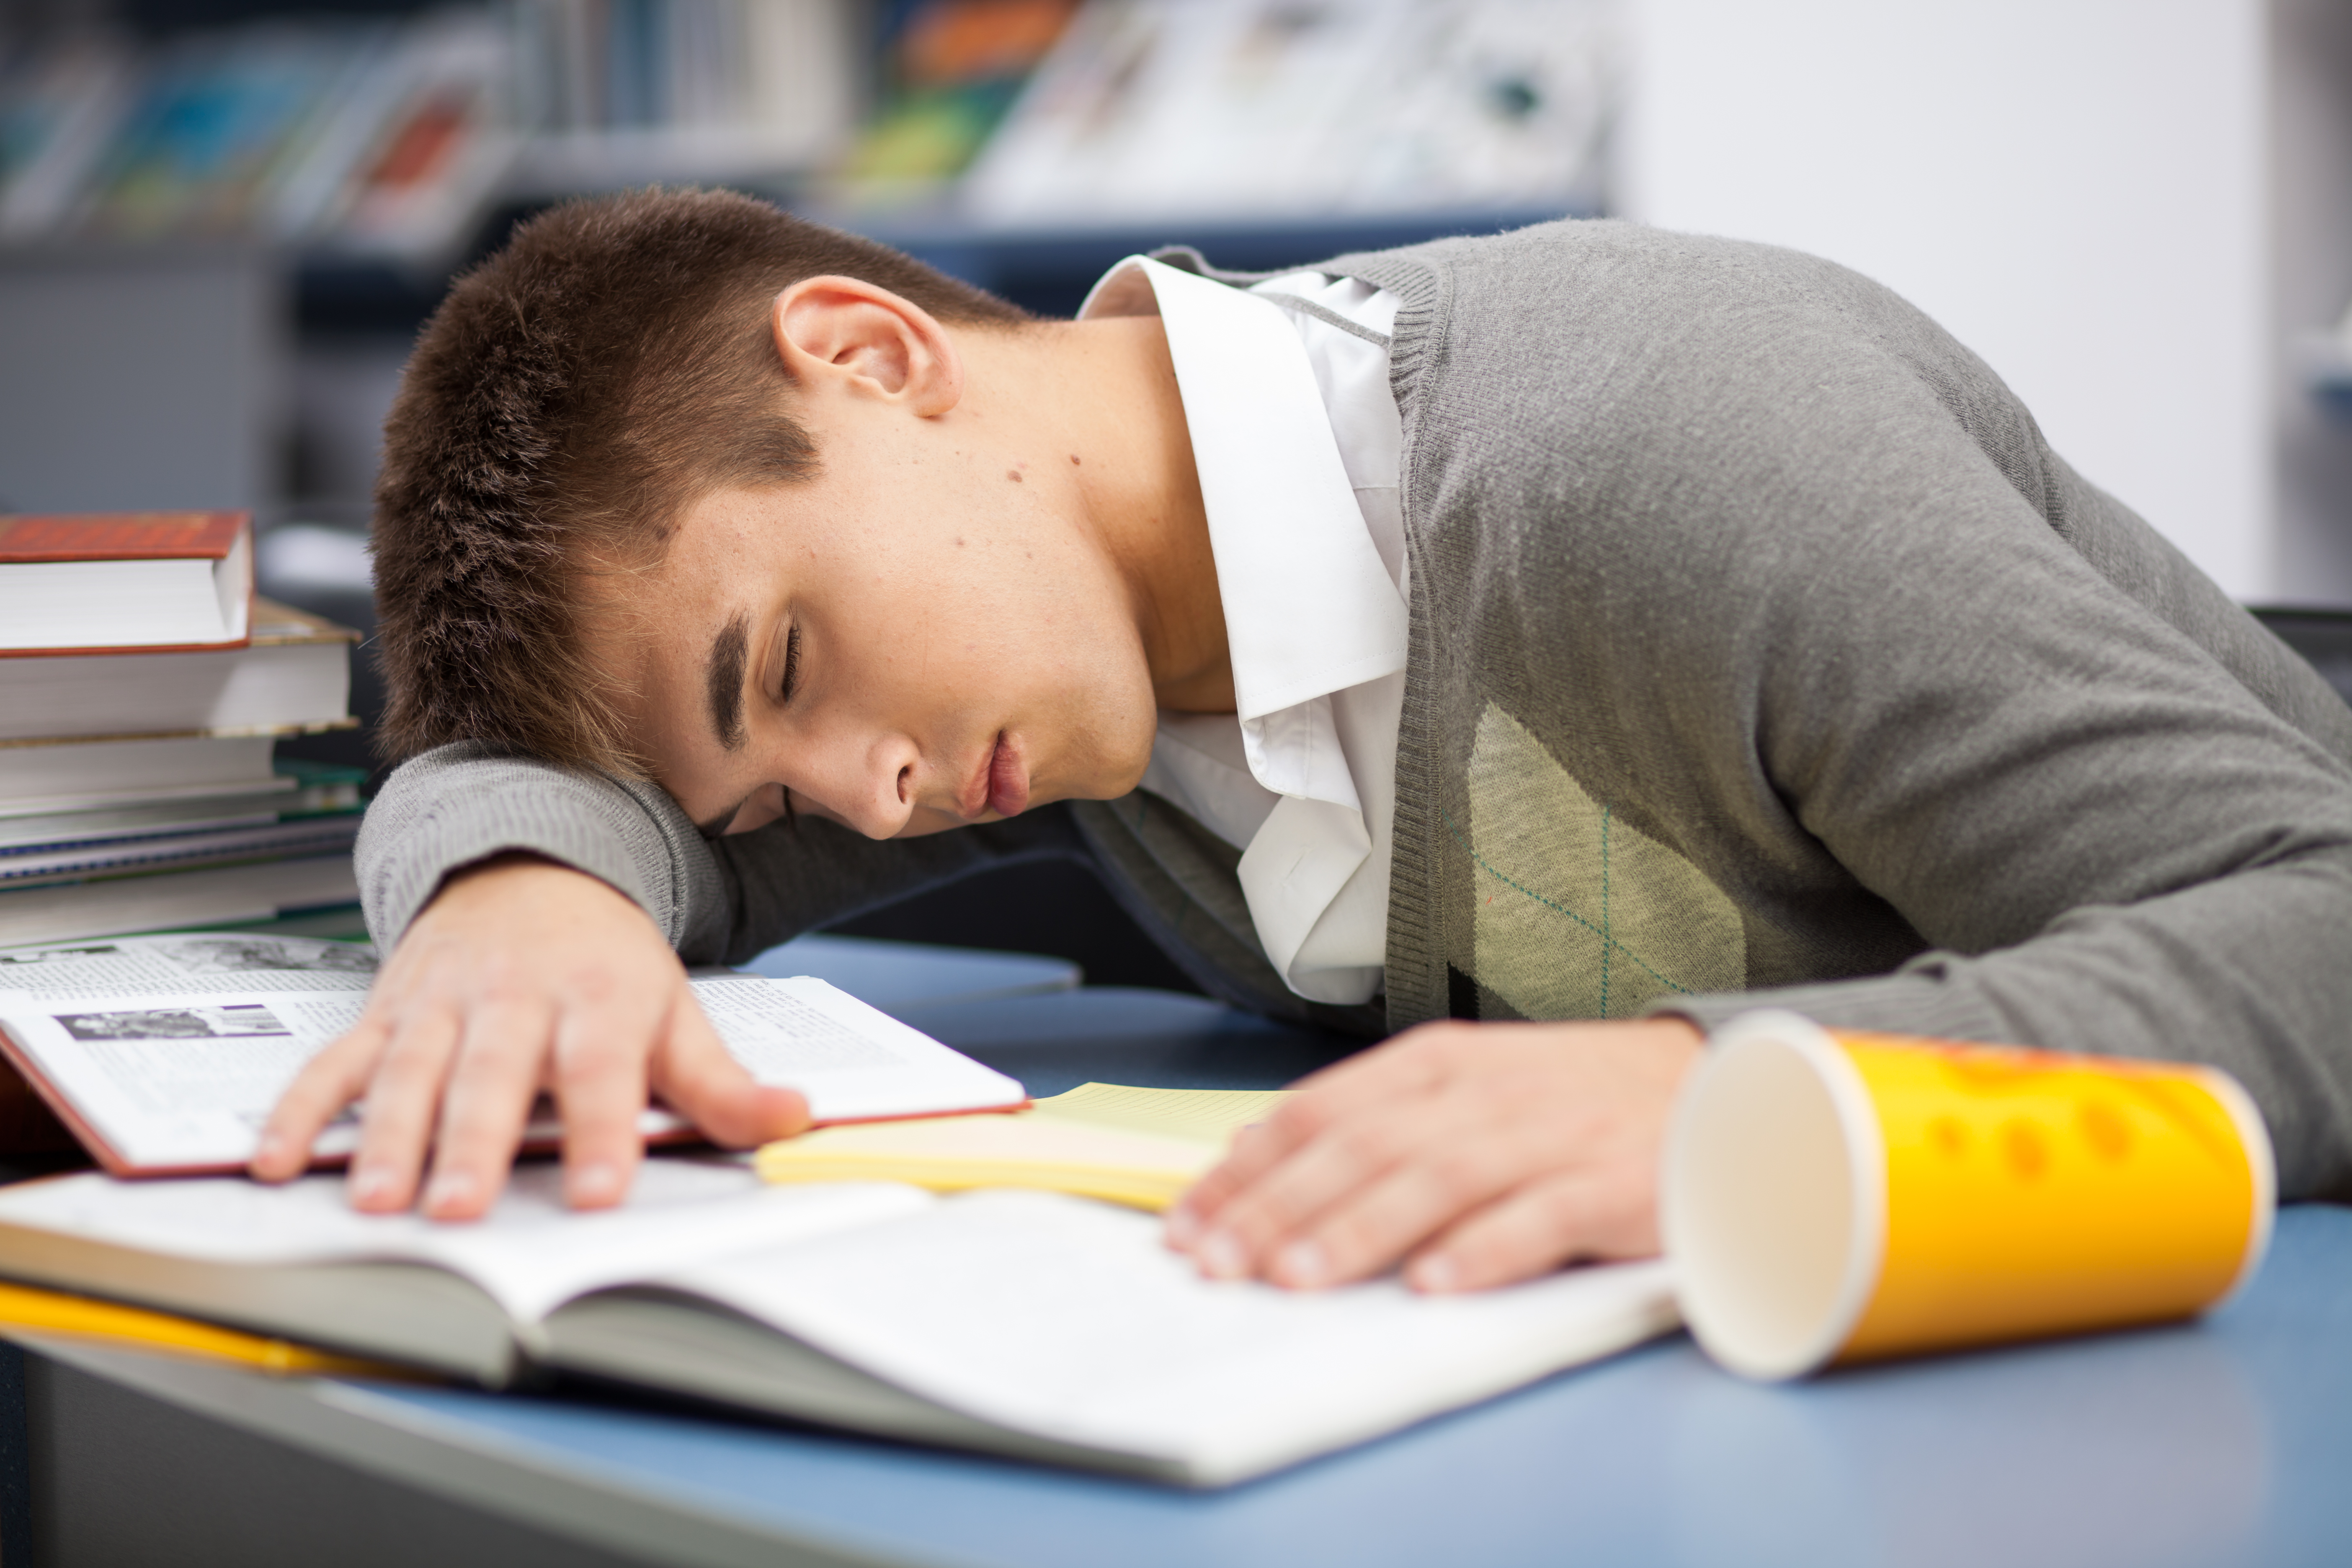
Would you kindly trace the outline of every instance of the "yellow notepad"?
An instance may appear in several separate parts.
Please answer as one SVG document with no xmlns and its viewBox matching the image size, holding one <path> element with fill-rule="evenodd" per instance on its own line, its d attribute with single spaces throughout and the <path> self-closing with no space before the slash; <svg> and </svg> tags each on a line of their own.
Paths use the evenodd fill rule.
<svg viewBox="0 0 2352 1568">
<path fill-rule="evenodd" d="M 383 1363 L 339 1355 L 278 1339 L 240 1331 L 179 1316 L 39 1288 L 0 1284 L 0 1334 L 15 1330 L 95 1340 L 121 1346 L 240 1364 L 277 1374 L 414 1377 L 415 1373 Z"/>
<path fill-rule="evenodd" d="M 1163 1211 L 1194 1181 L 1218 1163 L 1237 1131 L 1269 1115 L 1287 1090 L 1178 1090 L 1089 1083 L 1013 1114 L 983 1114 L 830 1127 L 764 1146 L 756 1156 L 757 1172 L 769 1182 L 896 1181 L 944 1192 L 991 1186 L 1037 1188 L 1097 1198 L 1154 1212 Z"/>
</svg>

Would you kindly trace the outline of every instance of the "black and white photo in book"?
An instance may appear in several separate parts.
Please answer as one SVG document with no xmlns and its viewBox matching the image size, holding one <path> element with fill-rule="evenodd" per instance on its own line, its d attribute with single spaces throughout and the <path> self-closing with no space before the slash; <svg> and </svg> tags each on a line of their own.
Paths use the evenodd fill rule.
<svg viewBox="0 0 2352 1568">
<path fill-rule="evenodd" d="M 291 1032 L 265 1005 L 250 1003 L 205 1006 L 161 1007 L 53 1015 L 54 1021 L 74 1040 L 84 1041 L 163 1040 L 261 1037 L 290 1037 Z"/>
</svg>

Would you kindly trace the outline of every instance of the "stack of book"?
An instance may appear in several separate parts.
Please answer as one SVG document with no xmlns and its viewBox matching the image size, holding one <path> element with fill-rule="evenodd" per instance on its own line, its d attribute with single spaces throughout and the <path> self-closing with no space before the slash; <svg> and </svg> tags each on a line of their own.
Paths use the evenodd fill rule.
<svg viewBox="0 0 2352 1568">
<path fill-rule="evenodd" d="M 350 856 L 360 817 L 362 772 L 273 758 L 277 737 L 349 727 L 351 630 L 254 596 L 251 520 L 240 512 L 185 512 L 0 518 L 0 946 L 172 928 L 236 925 L 320 916 L 347 929 L 357 896 Z"/>
</svg>

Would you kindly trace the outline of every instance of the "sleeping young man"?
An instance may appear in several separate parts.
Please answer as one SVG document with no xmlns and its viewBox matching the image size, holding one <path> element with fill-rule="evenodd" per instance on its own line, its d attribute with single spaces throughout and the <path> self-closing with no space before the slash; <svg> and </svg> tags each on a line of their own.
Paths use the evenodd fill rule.
<svg viewBox="0 0 2352 1568">
<path fill-rule="evenodd" d="M 328 1117 L 365 1100 L 352 1201 L 465 1219 L 496 1196 L 535 1091 L 562 1102 L 568 1197 L 592 1207 L 624 1196 L 649 1091 L 733 1145 L 797 1131 L 803 1105 L 736 1068 L 692 1001 L 680 962 L 732 961 L 923 885 L 1015 857 L 1079 857 L 1205 988 L 1245 1008 L 1388 1040 L 1318 1076 L 1171 1215 L 1169 1237 L 1210 1272 L 1311 1288 L 1399 1267 L 1423 1289 L 1477 1289 L 1584 1258 L 1654 1251 L 1656 1155 L 1671 1100 L 1717 1021 L 1767 1002 L 1836 1025 L 2217 1063 L 2262 1105 L 2290 1197 L 2344 1188 L 2352 1168 L 2352 709 L 2128 510 L 2071 470 L 1991 371 L 1885 289 L 1801 254 L 1595 221 L 1342 258 L 1268 280 L 1218 277 L 1185 253 L 1114 268 L 1075 321 L 1038 321 L 896 254 L 730 195 L 651 192 L 555 209 L 456 287 L 418 345 L 390 423 L 374 535 L 391 743 L 409 758 L 372 807 L 359 850 L 363 897 L 385 963 L 363 1022 L 294 1083 L 263 1137 L 256 1173 L 290 1177 Z"/>
</svg>

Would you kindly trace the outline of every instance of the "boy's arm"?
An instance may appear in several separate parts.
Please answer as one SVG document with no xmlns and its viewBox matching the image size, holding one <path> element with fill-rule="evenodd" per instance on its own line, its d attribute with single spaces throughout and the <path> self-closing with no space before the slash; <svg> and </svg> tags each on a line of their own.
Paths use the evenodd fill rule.
<svg viewBox="0 0 2352 1568">
<path fill-rule="evenodd" d="M 1659 694 L 1691 726 L 1717 705 L 1726 774 L 1752 769 L 1761 789 L 1742 809 L 1783 813 L 1924 938 L 1928 949 L 1891 973 L 1661 1002 L 1643 1023 L 1428 1024 L 1317 1077 L 1171 1213 L 1170 1237 L 1212 1272 L 1312 1286 L 1365 1278 L 1401 1262 L 1415 1286 L 1444 1290 L 1507 1283 L 1580 1257 L 1624 1257 L 1655 1250 L 1655 1174 L 1667 1114 L 1697 1039 L 1643 1032 L 1684 1019 L 1704 1030 L 1758 1005 L 1786 1006 L 1831 1026 L 2210 1063 L 2234 1074 L 2260 1105 L 2278 1156 L 2282 1196 L 2317 1196 L 2352 1185 L 2352 769 L 2270 710 L 2199 645 L 2101 581 L 2029 514 L 2006 535 L 1956 527 L 1879 573 L 1823 557 L 1721 603 L 1750 613 L 1682 619 L 1685 689 Z"/>
<path fill-rule="evenodd" d="M 818 819 L 708 840 L 658 785 L 560 767 L 459 742 L 422 754 L 397 768 L 370 807 L 355 854 L 367 922 L 380 950 L 390 952 L 451 874 L 499 854 L 529 854 L 579 870 L 609 885 L 642 909 L 668 945 L 688 963 L 739 963 L 803 932 L 986 866 L 1029 858 L 1087 856 L 1065 811 L 1046 806 L 1005 822 L 913 838 L 877 842 Z"/>
<path fill-rule="evenodd" d="M 1857 285 L 1853 314 L 1910 321 L 1906 355 L 1873 355 L 1841 321 L 1811 327 L 1790 311 L 1748 311 L 1685 364 L 1626 396 L 1616 464 L 1573 533 L 1580 552 L 1518 584 L 1526 601 L 1562 607 L 1554 636 L 1587 644 L 1591 710 L 1655 716 L 1639 736 L 1647 781 L 1704 792 L 1712 818 L 1787 862 L 1842 868 L 1927 949 L 1893 973 L 1661 1003 L 1654 1013 L 1706 1026 L 1755 1005 L 1787 1005 L 1830 1025 L 2206 1062 L 2234 1073 L 2263 1109 L 2289 1198 L 2352 1188 L 2352 721 L 2323 684 L 2126 509 L 2073 474 L 1991 374 L 1881 292 Z M 1638 1024 L 1430 1025 L 1329 1071 L 1259 1131 L 1171 1215 L 1171 1237 L 1212 1270 L 1316 1284 L 1372 1274 L 1400 1259 L 1424 1287 L 1495 1283 L 1622 1247 L 1654 1215 L 1656 1138 L 1690 1043 L 1637 1036 Z M 1438 1137 L 1422 1136 L 1412 1102 L 1440 1090 L 1461 1110 Z"/>
<path fill-rule="evenodd" d="M 1927 950 L 1891 973 L 1667 1003 L 1656 1008 L 1710 1026 L 1755 1005 L 1785 1005 L 1831 1026 L 2210 1063 L 2238 1077 L 2262 1109 L 2279 1158 L 2281 1194 L 2311 1197 L 2352 1183 L 2352 968 L 2341 957 L 2352 914 L 2352 733 L 2341 702 L 2132 514 L 2045 453 L 2046 471 L 2067 496 L 2063 536 L 1999 481 L 1976 484 L 1956 458 L 1940 527 L 1906 527 L 1901 543 L 1834 563 L 1827 540 L 1808 540 L 1809 571 L 1759 595 L 1746 642 L 1759 662 L 1751 752 L 1801 826 L 1918 932 Z"/>
<path fill-rule="evenodd" d="M 361 1023 L 309 1065 L 282 1100 L 260 1140 L 252 1169 L 265 1179 L 284 1180 L 302 1171 L 318 1131 L 354 1099 L 367 1103 L 362 1142 L 352 1164 L 352 1201 L 368 1210 L 401 1210 L 414 1202 L 430 1146 L 433 1168 L 424 1206 L 437 1218 L 478 1215 L 500 1190 L 533 1095 L 551 1091 L 563 1110 L 567 1198 L 586 1207 L 619 1201 L 641 1153 L 635 1121 L 652 1091 L 723 1144 L 743 1145 L 797 1131 L 807 1121 L 800 1096 L 758 1087 L 724 1050 L 692 995 L 682 963 L 744 959 L 811 926 L 993 860 L 1082 852 L 1063 812 L 1046 808 L 1012 822 L 905 842 L 876 843 L 822 823 L 771 828 L 709 844 L 658 787 L 555 767 L 460 743 L 429 752 L 399 768 L 370 808 L 355 857 L 369 927 L 387 956 Z"/>
<path fill-rule="evenodd" d="M 671 948 L 706 945 L 726 901 L 716 865 L 694 827 L 658 787 L 506 755 L 473 742 L 457 742 L 423 753 L 396 768 L 370 805 L 355 851 L 362 908 L 378 950 L 389 954 L 452 873 L 500 854 L 526 854 L 576 869 L 605 883 L 642 909 Z"/>
</svg>

